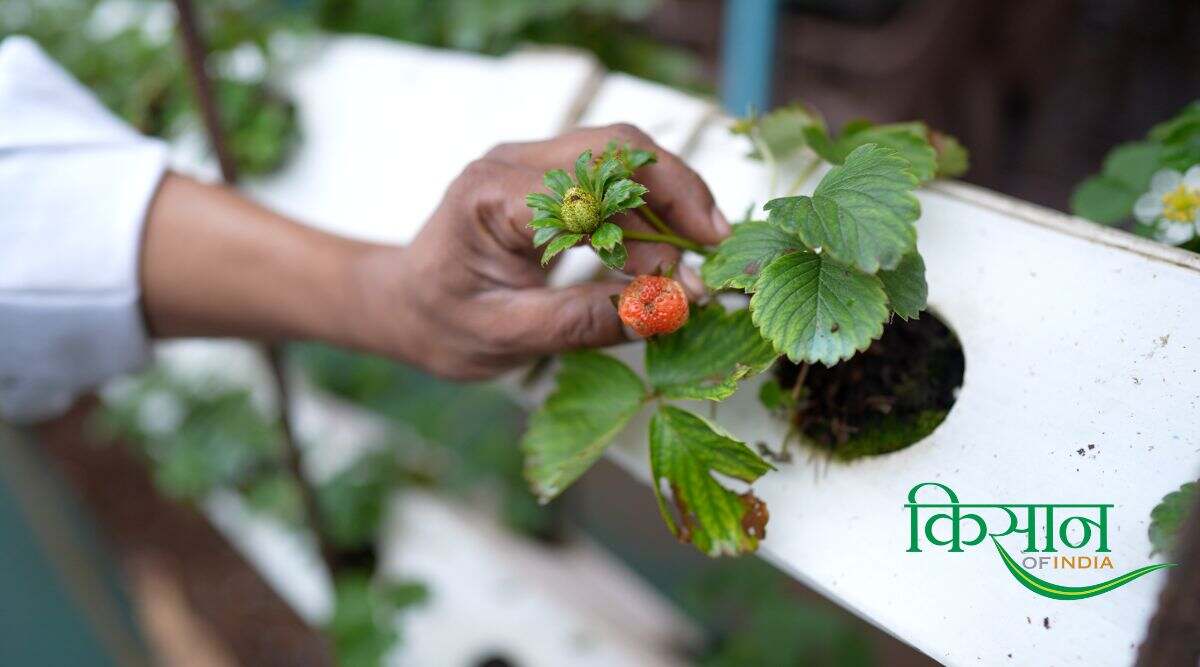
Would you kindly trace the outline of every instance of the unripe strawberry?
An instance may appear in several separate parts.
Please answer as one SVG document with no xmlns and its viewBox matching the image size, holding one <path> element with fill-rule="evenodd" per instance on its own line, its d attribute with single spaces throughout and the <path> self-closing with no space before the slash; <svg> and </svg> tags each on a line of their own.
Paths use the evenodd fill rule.
<svg viewBox="0 0 1200 667">
<path fill-rule="evenodd" d="M 598 227 L 601 221 L 601 213 L 600 204 L 594 195 L 575 185 L 566 191 L 561 208 L 561 217 L 564 227 L 569 231 L 575 233 L 590 233 Z"/>
<path fill-rule="evenodd" d="M 618 312 L 622 321 L 642 337 L 673 333 L 685 324 L 689 315 L 689 306 L 687 297 L 680 283 L 670 278 L 659 276 L 642 275 L 637 277 L 624 288 L 618 302 Z"/>
</svg>

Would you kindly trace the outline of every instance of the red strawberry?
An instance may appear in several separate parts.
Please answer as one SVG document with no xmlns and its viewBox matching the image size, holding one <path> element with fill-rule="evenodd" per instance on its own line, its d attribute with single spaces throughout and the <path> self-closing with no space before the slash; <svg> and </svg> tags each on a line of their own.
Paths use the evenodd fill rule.
<svg viewBox="0 0 1200 667">
<path fill-rule="evenodd" d="M 618 304 L 618 312 L 622 321 L 642 337 L 663 334 L 668 334 L 677 330 L 685 324 L 689 315 L 689 306 L 687 297 L 680 283 L 670 278 L 660 276 L 642 275 L 636 277 L 621 293 Z"/>
</svg>

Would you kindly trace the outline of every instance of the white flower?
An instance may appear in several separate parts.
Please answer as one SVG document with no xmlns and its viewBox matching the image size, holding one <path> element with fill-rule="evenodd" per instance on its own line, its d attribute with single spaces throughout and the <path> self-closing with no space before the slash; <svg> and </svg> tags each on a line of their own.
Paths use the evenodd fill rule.
<svg viewBox="0 0 1200 667">
<path fill-rule="evenodd" d="M 1181 245 L 1192 239 L 1200 230 L 1200 165 L 1190 167 L 1184 175 L 1172 169 L 1161 170 L 1152 177 L 1149 191 L 1138 198 L 1133 207 L 1134 214 L 1138 221 L 1151 226 L 1156 240 L 1173 245 Z"/>
</svg>

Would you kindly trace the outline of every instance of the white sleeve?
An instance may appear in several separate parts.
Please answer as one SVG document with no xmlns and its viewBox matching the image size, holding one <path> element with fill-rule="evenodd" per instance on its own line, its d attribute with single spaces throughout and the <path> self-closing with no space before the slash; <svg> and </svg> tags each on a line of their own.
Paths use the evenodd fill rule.
<svg viewBox="0 0 1200 667">
<path fill-rule="evenodd" d="M 26 37 L 14 35 L 0 42 L 0 417 L 16 421 L 32 421 L 56 415 L 68 408 L 76 395 L 117 374 L 137 368 L 148 358 L 148 340 L 139 301 L 138 263 L 144 217 L 166 167 L 167 151 L 163 142 L 142 137 L 103 108 L 101 104 Z"/>
</svg>

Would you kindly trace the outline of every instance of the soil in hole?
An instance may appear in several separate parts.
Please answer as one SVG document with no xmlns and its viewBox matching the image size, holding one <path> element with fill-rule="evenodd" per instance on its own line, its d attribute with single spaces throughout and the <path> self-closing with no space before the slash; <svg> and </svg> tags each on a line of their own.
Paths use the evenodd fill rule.
<svg viewBox="0 0 1200 667">
<path fill-rule="evenodd" d="M 776 366 L 776 378 L 781 396 L 797 398 L 781 403 L 804 443 L 828 452 L 836 459 L 847 460 L 899 450 L 928 436 L 944 419 L 955 400 L 956 389 L 961 386 L 965 363 L 961 347 L 954 333 L 931 313 L 925 312 L 918 320 L 905 321 L 897 318 L 887 325 L 881 338 L 853 358 L 829 368 L 817 364 L 803 368 L 784 359 Z M 804 387 L 797 393 L 794 386 L 801 375 Z M 764 386 L 764 401 L 769 390 Z"/>
</svg>

